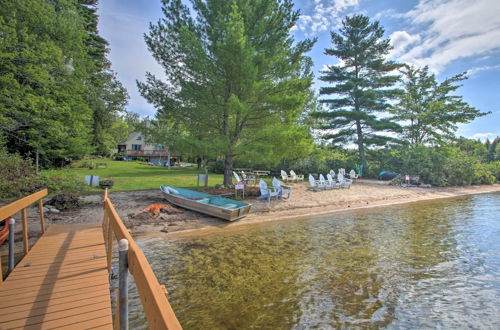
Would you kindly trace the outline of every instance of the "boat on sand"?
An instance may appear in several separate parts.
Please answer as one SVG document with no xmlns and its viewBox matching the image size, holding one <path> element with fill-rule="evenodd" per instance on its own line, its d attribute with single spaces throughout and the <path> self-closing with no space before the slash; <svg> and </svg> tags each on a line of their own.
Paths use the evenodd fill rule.
<svg viewBox="0 0 500 330">
<path fill-rule="evenodd" d="M 249 212 L 251 204 L 222 197 L 208 194 L 201 192 L 180 188 L 162 185 L 160 188 L 163 193 L 165 198 L 171 203 L 181 207 L 230 221 L 236 220 L 246 216 Z"/>
</svg>

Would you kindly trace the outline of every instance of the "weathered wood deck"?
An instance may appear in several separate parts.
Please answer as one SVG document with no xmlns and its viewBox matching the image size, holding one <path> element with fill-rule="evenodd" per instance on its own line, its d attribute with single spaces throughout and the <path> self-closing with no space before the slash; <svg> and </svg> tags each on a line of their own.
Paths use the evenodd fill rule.
<svg viewBox="0 0 500 330">
<path fill-rule="evenodd" d="M 101 328 L 111 329 L 113 325 L 105 246 L 101 224 L 93 225 L 75 225 L 51 226 L 21 261 L 0 287 L 0 304 L 2 308 L 0 315 L 0 329 L 48 329 L 64 327 L 78 329 Z"/>
</svg>

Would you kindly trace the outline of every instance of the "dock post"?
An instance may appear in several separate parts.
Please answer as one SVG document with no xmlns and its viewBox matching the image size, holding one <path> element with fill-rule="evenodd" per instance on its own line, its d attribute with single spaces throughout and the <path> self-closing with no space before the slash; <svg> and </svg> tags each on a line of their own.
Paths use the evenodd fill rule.
<svg viewBox="0 0 500 330">
<path fill-rule="evenodd" d="M 15 219 L 11 218 L 8 222 L 9 230 L 9 251 L 8 270 L 7 275 L 11 273 L 11 272 L 14 268 L 14 255 L 15 239 L 14 235 L 15 225 Z"/>
<path fill-rule="evenodd" d="M 129 330 L 128 323 L 128 251 L 129 245 L 127 239 L 121 239 L 118 244 L 119 246 L 119 312 L 120 316 L 119 323 L 121 330 Z"/>
</svg>

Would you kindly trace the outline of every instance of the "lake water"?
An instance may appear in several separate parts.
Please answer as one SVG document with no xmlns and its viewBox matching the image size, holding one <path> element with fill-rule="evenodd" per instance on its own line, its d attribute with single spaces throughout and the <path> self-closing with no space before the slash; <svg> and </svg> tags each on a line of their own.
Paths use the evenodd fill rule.
<svg viewBox="0 0 500 330">
<path fill-rule="evenodd" d="M 185 329 L 325 329 L 343 327 L 386 328 L 500 328 L 500 194 L 487 194 L 428 202 L 423 202 L 340 213 L 323 218 L 276 222 L 238 228 L 217 233 L 174 238 L 144 238 L 138 240 L 162 284 L 166 284 L 170 293 L 169 299 L 178 318 Z M 145 328 L 143 315 L 137 299 L 131 298 L 131 328 Z"/>
</svg>

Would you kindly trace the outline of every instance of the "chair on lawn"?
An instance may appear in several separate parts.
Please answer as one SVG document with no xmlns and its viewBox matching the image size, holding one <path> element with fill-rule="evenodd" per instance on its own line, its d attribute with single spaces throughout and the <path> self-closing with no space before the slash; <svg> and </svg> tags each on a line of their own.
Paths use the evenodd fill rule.
<svg viewBox="0 0 500 330">
<path fill-rule="evenodd" d="M 292 170 L 290 170 L 290 176 L 292 179 L 293 180 L 297 182 L 300 181 L 304 181 L 304 175 L 298 175 Z"/>
<path fill-rule="evenodd" d="M 283 195 L 287 194 L 287 198 L 289 199 L 291 195 L 292 189 L 292 187 L 287 185 L 283 185 L 285 184 L 277 179 L 278 178 L 273 177 L 272 184 L 272 186 L 276 189 L 274 190 L 279 190 L 279 198 L 283 197 Z"/>
<path fill-rule="evenodd" d="M 236 180 L 236 183 L 241 183 L 245 184 L 245 183 L 235 171 L 233 171 L 233 175 Z"/>
<path fill-rule="evenodd" d="M 310 173 L 308 178 L 310 185 L 310 189 L 314 191 L 318 191 L 326 189 L 325 188 L 325 187 L 320 185 Z"/>
<path fill-rule="evenodd" d="M 248 174 L 243 171 L 241 171 L 241 174 L 243 179 L 246 184 L 255 184 L 256 180 L 255 176 L 251 174 Z"/>
<path fill-rule="evenodd" d="M 335 181 L 330 173 L 328 173 L 327 176 L 327 182 L 334 188 L 340 188 L 340 185 Z"/>
<path fill-rule="evenodd" d="M 269 188 L 264 180 L 260 179 L 259 184 L 260 191 L 261 195 L 256 199 L 267 199 L 270 203 L 270 199 L 274 196 L 277 200 L 279 198 L 281 191 L 273 187 Z"/>
<path fill-rule="evenodd" d="M 284 182 L 291 181 L 293 179 L 292 176 L 287 174 L 286 171 L 282 170 L 280 171 L 282 179 Z"/>
<path fill-rule="evenodd" d="M 335 179 L 336 175 L 334 170 L 332 168 L 329 172 L 330 176 L 331 174 L 332 179 Z"/>
</svg>

